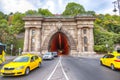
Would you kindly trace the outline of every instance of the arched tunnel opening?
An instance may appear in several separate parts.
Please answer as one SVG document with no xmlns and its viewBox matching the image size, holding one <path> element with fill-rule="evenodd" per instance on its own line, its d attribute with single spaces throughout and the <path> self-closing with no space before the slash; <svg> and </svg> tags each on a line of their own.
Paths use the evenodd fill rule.
<svg viewBox="0 0 120 80">
<path fill-rule="evenodd" d="M 48 47 L 50 52 L 58 52 L 58 55 L 69 55 L 70 47 L 69 46 L 67 37 L 65 36 L 66 35 L 61 32 L 58 32 L 54 35 L 53 36 L 51 39 L 50 44 L 49 42 L 49 47 Z"/>
</svg>

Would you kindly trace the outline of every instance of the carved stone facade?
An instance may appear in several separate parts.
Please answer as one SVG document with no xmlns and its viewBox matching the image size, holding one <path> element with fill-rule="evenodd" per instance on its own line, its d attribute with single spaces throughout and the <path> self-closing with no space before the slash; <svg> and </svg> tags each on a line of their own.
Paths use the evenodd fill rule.
<svg viewBox="0 0 120 80">
<path fill-rule="evenodd" d="M 49 44 L 52 37 L 52 36 L 60 30 L 60 32 L 64 33 L 66 35 L 68 42 L 70 48 L 69 55 L 78 55 L 91 54 L 95 53 L 93 49 L 94 43 L 93 30 L 94 26 L 93 25 L 95 18 L 92 16 L 85 16 L 67 17 L 58 16 L 56 17 L 49 17 L 32 16 L 28 16 L 23 18 L 24 22 L 25 20 L 25 31 L 24 46 L 23 53 L 30 52 L 28 53 L 45 54 L 43 53 L 48 52 Z"/>
</svg>

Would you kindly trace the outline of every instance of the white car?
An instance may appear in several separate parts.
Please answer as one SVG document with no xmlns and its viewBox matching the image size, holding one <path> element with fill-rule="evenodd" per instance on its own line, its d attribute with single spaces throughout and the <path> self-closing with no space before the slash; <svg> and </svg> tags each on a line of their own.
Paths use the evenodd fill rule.
<svg viewBox="0 0 120 80">
<path fill-rule="evenodd" d="M 50 59 L 50 60 L 54 59 L 54 56 L 52 52 L 48 52 L 43 55 L 43 60 L 45 60 Z"/>
<path fill-rule="evenodd" d="M 54 56 L 54 57 L 58 57 L 58 52 L 52 52 Z"/>
</svg>

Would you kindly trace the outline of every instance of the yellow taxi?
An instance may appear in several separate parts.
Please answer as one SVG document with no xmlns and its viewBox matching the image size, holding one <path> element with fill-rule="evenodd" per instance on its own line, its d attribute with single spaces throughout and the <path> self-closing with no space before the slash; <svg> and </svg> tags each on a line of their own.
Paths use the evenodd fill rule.
<svg viewBox="0 0 120 80">
<path fill-rule="evenodd" d="M 4 76 L 14 76 L 21 75 L 25 75 L 29 74 L 30 71 L 38 67 L 40 67 L 42 60 L 42 58 L 37 55 L 31 54 L 25 54 L 17 57 L 12 61 L 4 65 L 1 70 L 1 75 Z"/>
<path fill-rule="evenodd" d="M 4 61 L 5 63 L 5 53 L 3 49 L 2 52 L 0 55 L 0 63 L 1 65 Z"/>
<path fill-rule="evenodd" d="M 101 59 L 100 57 L 100 64 L 103 65 L 110 67 L 112 70 L 120 69 L 120 53 L 114 52 L 113 53 L 104 55 Z"/>
</svg>

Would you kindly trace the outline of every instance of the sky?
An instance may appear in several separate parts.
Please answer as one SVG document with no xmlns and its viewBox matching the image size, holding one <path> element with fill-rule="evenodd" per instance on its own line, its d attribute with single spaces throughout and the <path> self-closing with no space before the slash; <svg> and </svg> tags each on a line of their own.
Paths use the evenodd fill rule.
<svg viewBox="0 0 120 80">
<path fill-rule="evenodd" d="M 71 2 L 74 2 L 80 4 L 84 7 L 86 11 L 91 10 L 89 11 L 94 11 L 98 14 L 116 14 L 119 12 L 115 13 L 113 11 L 114 7 L 112 3 L 112 2 L 116 0 L 0 0 L 0 11 L 5 12 L 3 13 L 8 14 L 12 12 L 14 13 L 17 12 L 21 12 L 23 13 L 29 10 L 38 10 L 38 8 L 47 9 L 54 14 L 60 14 L 64 11 L 67 4 Z"/>
</svg>

